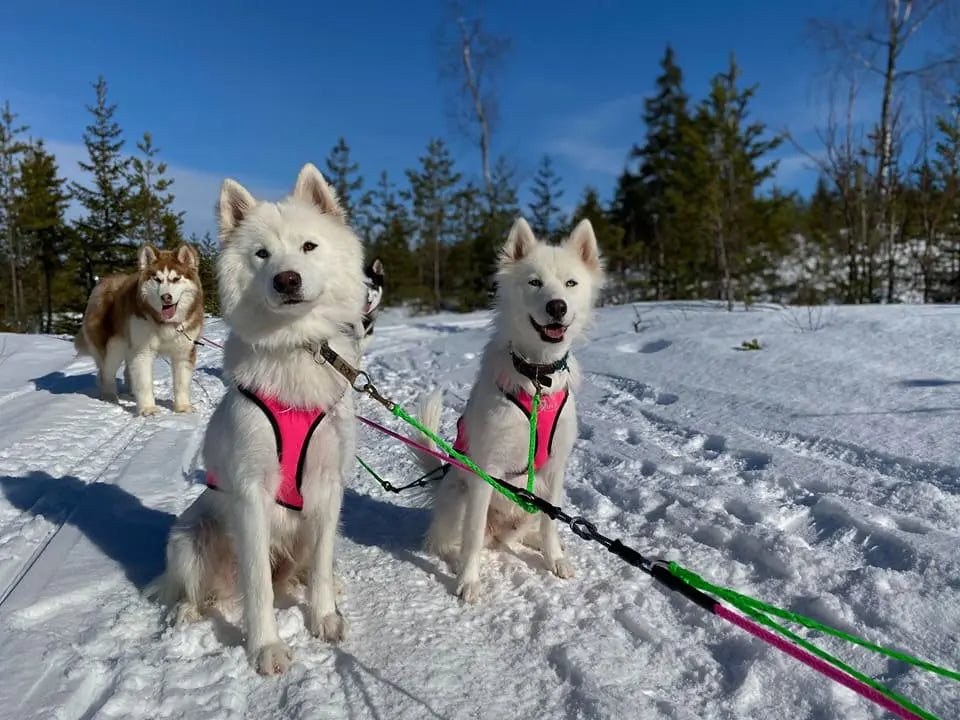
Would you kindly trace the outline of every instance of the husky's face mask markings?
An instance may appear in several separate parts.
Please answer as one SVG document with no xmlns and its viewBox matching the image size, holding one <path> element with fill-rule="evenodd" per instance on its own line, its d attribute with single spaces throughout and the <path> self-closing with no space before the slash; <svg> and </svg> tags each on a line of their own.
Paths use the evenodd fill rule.
<svg viewBox="0 0 960 720">
<path fill-rule="evenodd" d="M 180 322 L 184 314 L 178 312 L 182 302 L 184 307 L 191 306 L 196 296 L 196 285 L 183 276 L 185 271 L 197 271 L 198 259 L 193 249 L 188 246 L 181 246 L 174 259 L 181 267 L 169 264 L 165 258 L 161 261 L 158 251 L 150 244 L 142 246 L 138 256 L 140 271 L 144 279 L 140 288 L 141 297 L 157 314 L 164 323 Z"/>
</svg>

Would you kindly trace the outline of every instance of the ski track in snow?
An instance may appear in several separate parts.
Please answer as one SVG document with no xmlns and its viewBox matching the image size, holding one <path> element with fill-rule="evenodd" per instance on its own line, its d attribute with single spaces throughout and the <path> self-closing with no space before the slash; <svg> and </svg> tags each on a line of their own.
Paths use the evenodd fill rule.
<svg viewBox="0 0 960 720">
<path fill-rule="evenodd" d="M 577 576 L 564 582 L 547 573 L 537 554 L 519 549 L 484 554 L 484 603 L 471 608 L 458 604 L 452 570 L 419 548 L 429 518 L 420 495 L 387 495 L 358 469 L 347 488 L 336 562 L 347 592 L 339 599 L 350 626 L 342 647 L 327 646 L 308 635 L 298 598 L 278 598 L 279 630 L 297 656 L 286 676 L 265 679 L 252 672 L 243 653 L 239 608 L 190 626 L 169 628 L 139 590 L 162 569 L 164 541 L 172 519 L 201 491 L 203 430 L 222 391 L 219 350 L 201 347 L 194 388 L 195 415 L 172 414 L 169 365 L 155 364 L 159 416 L 138 419 L 127 396 L 114 406 L 97 400 L 92 365 L 60 339 L 6 336 L 0 371 L 0 682 L 0 718 L 400 718 L 545 717 L 572 718 L 881 718 L 881 710 L 663 588 L 603 550 L 560 530 Z M 630 308 L 602 309 L 590 343 L 578 351 L 585 379 L 578 397 L 580 435 L 567 472 L 567 508 L 651 557 L 672 559 L 712 581 L 955 669 L 960 622 L 960 458 L 952 442 L 960 399 L 955 308 L 841 308 L 821 332 L 798 334 L 770 308 L 726 314 L 703 302 L 649 305 L 648 330 L 636 335 Z M 488 313 L 407 319 L 388 311 L 380 320 L 364 365 L 380 389 L 414 412 L 421 394 L 439 383 L 446 389 L 442 431 L 449 435 L 470 388 L 488 331 Z M 831 639 L 816 642 L 944 719 L 960 704 L 959 685 Z M 360 455 L 396 484 L 417 472 L 405 447 L 361 428 Z M 742 339 L 761 338 L 761 352 L 734 352 Z M 361 413 L 394 424 L 381 409 L 360 400 Z M 205 334 L 223 339 L 223 325 L 211 320 Z"/>
</svg>

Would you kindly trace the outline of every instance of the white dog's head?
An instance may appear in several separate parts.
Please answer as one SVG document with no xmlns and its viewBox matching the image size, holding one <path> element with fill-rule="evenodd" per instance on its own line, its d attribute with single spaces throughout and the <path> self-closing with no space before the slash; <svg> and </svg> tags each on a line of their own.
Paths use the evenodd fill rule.
<svg viewBox="0 0 960 720">
<path fill-rule="evenodd" d="M 235 332 L 247 342 L 276 347 L 299 344 L 326 338 L 343 331 L 343 326 L 358 327 L 365 296 L 362 242 L 346 224 L 335 194 L 314 165 L 307 163 L 300 171 L 292 194 L 278 203 L 256 201 L 246 189 L 231 179 L 223 181 L 218 209 L 222 250 L 218 259 L 219 292 L 223 317 Z"/>
<path fill-rule="evenodd" d="M 556 247 L 537 240 L 527 222 L 521 217 L 515 223 L 501 252 L 497 280 L 498 325 L 506 332 L 506 337 L 520 353 L 532 360 L 561 357 L 589 324 L 598 293 L 603 283 L 603 265 L 592 226 L 587 219 L 581 221 L 564 242 Z"/>
</svg>

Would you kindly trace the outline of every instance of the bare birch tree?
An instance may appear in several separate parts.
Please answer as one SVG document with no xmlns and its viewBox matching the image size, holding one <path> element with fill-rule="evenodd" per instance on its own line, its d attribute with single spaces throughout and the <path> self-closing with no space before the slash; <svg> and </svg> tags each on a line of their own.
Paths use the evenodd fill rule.
<svg viewBox="0 0 960 720">
<path fill-rule="evenodd" d="M 512 47 L 511 39 L 487 31 L 477 5 L 464 0 L 444 0 L 445 16 L 438 32 L 439 64 L 438 68 L 441 81 L 451 90 L 450 110 L 458 130 L 479 144 L 481 156 L 483 180 L 488 202 L 492 202 L 494 193 L 491 169 L 491 136 L 498 122 L 498 107 L 495 86 L 495 79 Z"/>
<path fill-rule="evenodd" d="M 873 150 L 876 174 L 873 179 L 881 205 L 880 223 L 874 232 L 880 233 L 886 278 L 885 301 L 893 301 L 895 272 L 895 238 L 898 226 L 896 194 L 897 188 L 897 136 L 905 84 L 912 79 L 921 81 L 918 86 L 929 84 L 933 76 L 960 67 L 960 53 L 955 39 L 917 65 L 910 67 L 903 67 L 903 56 L 911 42 L 925 26 L 949 27 L 957 12 L 958 0 L 880 0 L 874 3 L 874 11 L 861 27 L 848 21 L 826 20 L 812 20 L 811 26 L 824 51 L 882 81 L 879 115 Z"/>
</svg>

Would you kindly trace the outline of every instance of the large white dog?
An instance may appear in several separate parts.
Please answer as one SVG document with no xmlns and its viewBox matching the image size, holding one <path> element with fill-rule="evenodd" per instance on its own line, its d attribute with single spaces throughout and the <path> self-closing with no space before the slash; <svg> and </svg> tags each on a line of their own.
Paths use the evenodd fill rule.
<svg viewBox="0 0 960 720">
<path fill-rule="evenodd" d="M 570 353 L 571 345 L 587 328 L 604 274 L 592 225 L 583 219 L 563 243 L 556 247 L 537 240 L 523 217 L 515 222 L 500 256 L 493 335 L 485 348 L 479 374 L 459 422 L 456 449 L 466 452 L 488 474 L 525 486 L 529 444 L 529 416 L 536 382 L 542 386 L 535 460 L 535 493 L 554 504 L 561 503 L 566 464 L 578 431 L 573 393 L 580 381 L 579 367 Z M 563 553 L 554 521 L 542 514 L 537 525 L 529 515 L 478 477 L 452 467 L 436 489 L 432 521 L 427 536 L 427 550 L 451 560 L 459 550 L 458 594 L 467 603 L 481 599 L 480 568 L 481 551 L 492 538 L 507 544 L 516 539 L 541 550 L 549 570 L 562 578 L 572 577 L 573 569 Z M 438 389 L 423 401 L 420 414 L 426 427 L 435 432 L 440 423 L 443 395 Z M 439 462 L 423 452 L 419 460 L 426 470 L 435 469 Z"/>
<path fill-rule="evenodd" d="M 225 345 L 224 374 L 229 389 L 211 418 L 204 444 L 208 488 L 177 520 L 168 539 L 166 571 L 149 590 L 163 602 L 174 607 L 174 620 L 197 620 L 210 605 L 235 595 L 237 580 L 243 597 L 247 654 L 258 672 L 271 675 L 288 669 L 292 652 L 280 638 L 273 605 L 274 587 L 306 573 L 307 626 L 313 634 L 335 643 L 343 638 L 347 625 L 336 607 L 333 554 L 344 484 L 354 458 L 355 424 L 353 400 L 346 381 L 328 364 L 318 364 L 312 351 L 323 339 L 348 362 L 356 366 L 365 292 L 362 243 L 346 224 L 335 194 L 314 165 L 304 165 L 291 196 L 278 203 L 258 202 L 239 184 L 227 178 L 220 189 L 219 220 L 222 250 L 217 263 L 222 314 L 231 331 Z"/>
</svg>

